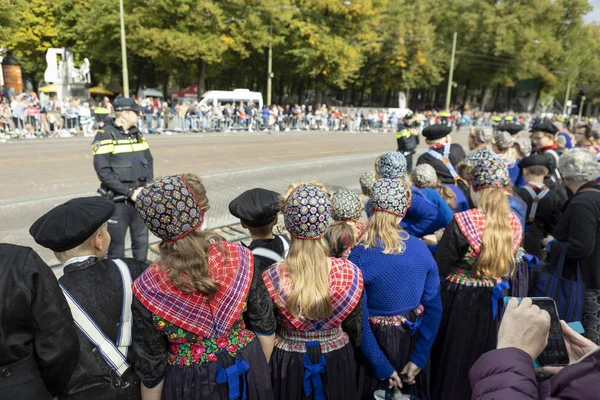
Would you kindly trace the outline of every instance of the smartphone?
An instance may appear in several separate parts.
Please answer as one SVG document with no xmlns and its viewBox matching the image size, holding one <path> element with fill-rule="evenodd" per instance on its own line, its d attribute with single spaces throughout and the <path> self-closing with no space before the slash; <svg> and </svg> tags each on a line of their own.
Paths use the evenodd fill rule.
<svg viewBox="0 0 600 400">
<path fill-rule="evenodd" d="M 543 366 L 563 366 L 569 364 L 569 358 L 562 329 L 555 302 L 552 298 L 546 297 L 533 297 L 532 300 L 533 304 L 548 312 L 551 318 L 551 322 L 547 346 L 545 348 L 537 360 Z M 504 299 L 504 304 L 506 305 L 511 297 L 507 295 Z M 520 303 L 521 298 L 518 298 Z"/>
<path fill-rule="evenodd" d="M 550 314 L 551 320 L 550 330 L 547 345 L 539 357 L 539 360 L 542 366 L 560 366 L 569 364 L 569 358 L 562 329 L 555 302 L 552 298 L 532 298 L 533 303 Z"/>
</svg>

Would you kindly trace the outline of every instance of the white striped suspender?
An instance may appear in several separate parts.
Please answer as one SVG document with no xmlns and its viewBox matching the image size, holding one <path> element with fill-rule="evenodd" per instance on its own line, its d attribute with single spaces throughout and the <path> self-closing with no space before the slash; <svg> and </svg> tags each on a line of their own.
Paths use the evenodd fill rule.
<svg viewBox="0 0 600 400">
<path fill-rule="evenodd" d="M 528 222 L 533 222 L 536 214 L 539 202 L 549 193 L 550 189 L 548 188 L 543 189 L 540 193 L 536 193 L 534 189 L 527 185 L 523 187 L 528 191 L 531 196 L 533 200 L 531 208 L 528 217 Z"/>
</svg>

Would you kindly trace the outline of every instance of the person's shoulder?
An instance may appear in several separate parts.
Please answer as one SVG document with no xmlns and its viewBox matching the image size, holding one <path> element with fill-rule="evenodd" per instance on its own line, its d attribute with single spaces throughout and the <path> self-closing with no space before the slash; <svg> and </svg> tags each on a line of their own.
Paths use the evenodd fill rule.
<svg viewBox="0 0 600 400">
<path fill-rule="evenodd" d="M 149 267 L 149 263 L 139 261 L 132 258 L 121 258 L 122 261 L 127 265 L 134 280 L 140 275 Z"/>
<path fill-rule="evenodd" d="M 18 264 L 18 266 L 22 266 L 25 260 L 33 254 L 37 255 L 34 250 L 30 247 L 23 246 L 5 243 L 0 243 L 0 267 L 5 268 L 9 265 Z"/>
</svg>

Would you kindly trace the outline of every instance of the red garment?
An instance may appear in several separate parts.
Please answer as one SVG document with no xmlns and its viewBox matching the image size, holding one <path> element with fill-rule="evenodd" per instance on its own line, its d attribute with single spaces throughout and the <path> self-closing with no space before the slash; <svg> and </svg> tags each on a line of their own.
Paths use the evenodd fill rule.
<svg viewBox="0 0 600 400">
<path fill-rule="evenodd" d="M 548 150 L 557 150 L 558 148 L 558 147 L 557 143 L 553 143 L 552 145 L 544 147 L 539 150 L 540 152 L 544 152 Z"/>
<path fill-rule="evenodd" d="M 208 296 L 198 292 L 186 293 L 182 292 L 171 282 L 167 273 L 163 271 L 157 263 L 150 266 L 133 284 L 132 289 L 135 296 L 150 312 L 183 329 L 202 337 L 216 337 L 223 336 L 229 332 L 234 324 L 240 319 L 250 287 L 254 271 L 253 264 L 253 256 L 250 250 L 241 245 L 227 242 L 209 244 L 208 259 L 209 276 L 219 284 L 220 288 L 212 300 L 208 303 Z"/>
<path fill-rule="evenodd" d="M 454 217 L 462 234 L 464 235 L 472 249 L 469 256 L 476 259 L 480 254 L 483 235 L 485 228 L 486 217 L 480 209 L 476 208 L 470 210 L 455 214 Z M 523 237 L 523 229 L 520 220 L 514 213 L 509 211 L 509 221 L 513 237 L 512 249 L 514 254 L 522 243 Z"/>
<path fill-rule="evenodd" d="M 350 314 L 360 301 L 363 290 L 362 272 L 352 263 L 345 259 L 330 258 L 332 264 L 329 277 L 329 291 L 333 310 L 331 315 L 321 320 L 310 320 L 300 317 L 293 317 L 286 307 L 287 296 L 283 287 L 291 283 L 288 279 L 288 273 L 281 263 L 263 272 L 263 279 L 270 296 L 281 313 L 291 324 L 296 331 L 315 331 L 332 329 L 340 325 Z"/>
<path fill-rule="evenodd" d="M 434 150 L 442 148 L 446 145 L 442 143 L 437 143 L 435 144 L 434 144 L 430 146 L 429 147 L 430 150 Z"/>
</svg>

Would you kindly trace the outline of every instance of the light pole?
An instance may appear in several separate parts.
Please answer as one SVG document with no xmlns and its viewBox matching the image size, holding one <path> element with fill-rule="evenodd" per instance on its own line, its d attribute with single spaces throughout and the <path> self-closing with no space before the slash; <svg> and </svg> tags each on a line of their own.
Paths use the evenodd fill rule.
<svg viewBox="0 0 600 400">
<path fill-rule="evenodd" d="M 129 91 L 128 74 L 127 61 L 126 40 L 125 36 L 124 13 L 123 0 L 119 0 L 120 12 L 120 27 L 121 41 L 122 63 L 122 68 L 123 90 L 123 94 L 125 98 L 129 97 Z"/>
<path fill-rule="evenodd" d="M 567 85 L 566 94 L 563 109 L 563 115 L 565 115 L 567 111 L 567 104 L 569 99 L 571 84 L 571 79 L 569 79 Z"/>
<path fill-rule="evenodd" d="M 270 39 L 269 38 L 268 58 L 268 68 L 267 91 L 267 106 L 270 107 L 271 105 L 272 79 L 273 77 L 272 68 L 272 30 L 273 26 L 271 24 L 269 27 Z"/>
<path fill-rule="evenodd" d="M 453 41 L 451 60 L 448 82 L 446 101 L 445 108 L 448 112 L 449 111 L 451 98 L 453 79 L 453 73 L 455 60 L 455 56 L 457 40 L 457 32 L 454 32 Z"/>
</svg>

